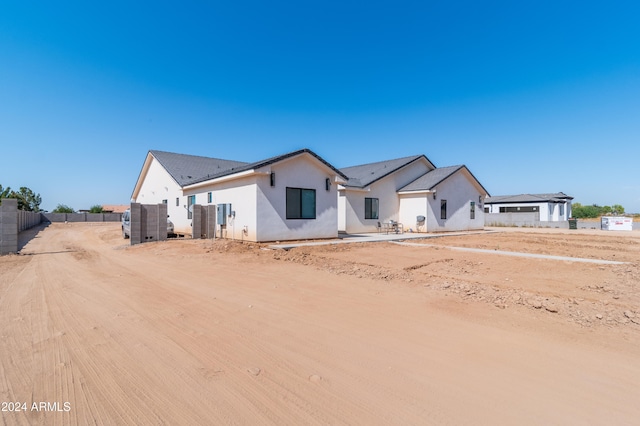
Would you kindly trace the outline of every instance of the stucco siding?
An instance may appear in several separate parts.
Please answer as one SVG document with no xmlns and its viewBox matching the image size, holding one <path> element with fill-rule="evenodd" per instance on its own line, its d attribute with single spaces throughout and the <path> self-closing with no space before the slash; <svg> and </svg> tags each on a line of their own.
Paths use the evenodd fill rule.
<svg viewBox="0 0 640 426">
<path fill-rule="evenodd" d="M 258 236 L 258 241 L 274 241 L 325 238 L 336 238 L 338 233 L 337 194 L 337 185 L 333 182 L 335 174 L 329 172 L 326 167 L 310 156 L 301 156 L 271 165 L 269 171 L 275 173 L 275 186 L 270 186 L 270 177 L 268 173 L 258 177 L 257 192 L 257 208 L 259 213 L 257 218 Z M 316 202 L 315 219 L 287 219 L 286 208 L 286 187 L 294 188 L 311 189 L 315 190 Z M 329 177 L 331 184 L 328 191 L 326 188 L 326 181 Z"/>
<path fill-rule="evenodd" d="M 257 222 L 256 218 L 257 204 L 257 177 L 255 175 L 242 178 L 199 187 L 198 189 L 185 190 L 185 196 L 196 195 L 196 204 L 206 205 L 231 204 L 231 208 L 235 213 L 235 217 L 227 217 L 227 223 L 221 236 L 220 231 L 220 226 L 217 224 L 216 236 L 230 239 L 239 240 L 257 241 Z M 208 202 L 208 193 L 211 191 L 212 199 L 211 203 Z M 187 210 L 184 210 L 184 217 L 187 218 Z M 188 220 L 190 229 L 191 220 Z"/>
<path fill-rule="evenodd" d="M 399 222 L 403 225 L 404 230 L 408 232 L 427 232 L 427 223 L 426 218 L 428 215 L 428 205 L 427 198 L 432 194 L 418 193 L 416 194 L 404 194 L 400 196 Z M 417 222 L 417 216 L 424 216 L 425 220 L 421 222 Z"/>
<path fill-rule="evenodd" d="M 338 196 L 338 202 L 337 206 L 338 210 L 338 232 L 346 232 L 346 197 L 343 191 L 339 191 Z"/>
<path fill-rule="evenodd" d="M 423 161 L 417 161 L 394 173 L 370 185 L 368 191 L 345 188 L 345 198 L 344 212 L 340 213 L 345 219 L 346 233 L 376 232 L 378 222 L 399 221 L 400 200 L 396 191 L 432 169 Z M 365 198 L 379 198 L 379 219 L 365 219 Z"/>
<path fill-rule="evenodd" d="M 164 168 L 156 159 L 152 158 L 136 199 L 131 201 L 138 203 L 145 204 L 161 204 L 163 200 L 167 200 L 167 213 L 174 226 L 176 232 L 190 232 L 190 222 L 186 220 L 186 210 L 183 205 L 186 205 L 186 199 L 183 195 L 180 187 Z M 177 207 L 176 205 L 176 198 L 179 199 Z M 181 229 L 186 229 L 189 231 L 178 231 Z"/>
<path fill-rule="evenodd" d="M 558 203 L 541 202 L 537 203 L 527 202 L 529 203 L 495 203 L 487 206 L 489 209 L 489 213 L 495 214 L 500 213 L 500 208 L 503 207 L 515 208 L 520 207 L 526 207 L 528 212 L 530 208 L 537 207 L 539 214 L 540 221 L 547 221 L 551 222 L 566 221 L 571 217 L 572 211 L 572 207 L 570 202 Z M 510 212 L 514 214 L 519 214 L 516 212 Z"/>
<path fill-rule="evenodd" d="M 460 172 L 453 175 L 441 183 L 436 188 L 436 197 L 434 200 L 432 196 L 426 197 L 429 204 L 429 212 L 427 216 L 427 232 L 438 232 L 483 229 L 484 225 L 484 214 L 482 206 L 478 202 L 481 194 L 464 173 Z M 442 200 L 447 200 L 447 215 L 446 219 L 441 219 L 441 204 Z M 471 202 L 475 202 L 475 218 L 471 219 L 470 208 L 471 210 Z"/>
</svg>

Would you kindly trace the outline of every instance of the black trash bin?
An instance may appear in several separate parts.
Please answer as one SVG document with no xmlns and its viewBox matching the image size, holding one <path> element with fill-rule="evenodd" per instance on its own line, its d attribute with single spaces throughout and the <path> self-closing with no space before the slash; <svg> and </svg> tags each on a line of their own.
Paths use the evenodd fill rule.
<svg viewBox="0 0 640 426">
<path fill-rule="evenodd" d="M 577 219 L 573 218 L 568 220 L 569 224 L 569 229 L 573 230 L 577 230 Z"/>
</svg>

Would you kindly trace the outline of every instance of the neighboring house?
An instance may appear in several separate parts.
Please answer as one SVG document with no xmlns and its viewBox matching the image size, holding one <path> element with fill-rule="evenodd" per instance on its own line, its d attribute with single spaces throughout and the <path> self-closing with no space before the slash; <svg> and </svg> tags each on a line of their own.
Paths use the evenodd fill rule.
<svg viewBox="0 0 640 426">
<path fill-rule="evenodd" d="M 188 155 L 153 150 L 148 153 L 132 194 L 132 202 L 147 204 L 165 203 L 176 233 L 191 234 L 192 214 L 190 206 L 194 204 L 207 205 L 230 205 L 227 224 L 223 227 L 217 226 L 217 236 L 252 241 L 268 241 L 325 238 L 336 238 L 338 233 L 337 184 L 346 180 L 346 176 L 309 149 L 304 149 L 252 163 Z"/>
<path fill-rule="evenodd" d="M 571 200 L 574 198 L 561 192 L 558 193 L 538 194 L 522 194 L 516 195 L 494 196 L 490 197 L 485 200 L 485 213 L 492 215 L 488 220 L 496 220 L 500 218 L 493 215 L 501 213 L 522 214 L 527 213 L 537 221 L 550 222 L 566 221 L 572 216 Z"/>
<path fill-rule="evenodd" d="M 106 204 L 102 206 L 103 208 L 103 212 L 106 213 L 123 213 L 131 206 L 127 205 L 108 205 Z"/>
<path fill-rule="evenodd" d="M 424 154 L 339 169 L 349 180 L 338 187 L 339 230 L 348 233 L 372 232 L 377 230 L 381 224 L 391 221 L 401 222 L 405 231 L 420 232 L 432 232 L 483 229 L 484 221 L 483 201 L 488 193 L 465 165 L 437 168 Z"/>
</svg>

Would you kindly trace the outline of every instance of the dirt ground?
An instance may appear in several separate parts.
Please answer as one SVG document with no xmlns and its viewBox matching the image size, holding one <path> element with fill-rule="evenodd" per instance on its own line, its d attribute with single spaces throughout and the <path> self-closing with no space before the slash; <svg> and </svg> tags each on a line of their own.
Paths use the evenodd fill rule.
<svg viewBox="0 0 640 426">
<path fill-rule="evenodd" d="M 480 234 L 411 241 L 419 247 L 388 243 L 345 244 L 272 251 L 264 245 L 225 241 L 173 240 L 130 247 L 120 236 L 119 224 L 73 224 L 55 224 L 39 229 L 18 255 L 0 256 L 0 392 L 2 424 L 248 424 L 422 424 L 639 424 L 640 403 L 640 232 L 627 232 L 500 229 Z M 502 250 L 625 262 L 615 265 L 504 256 Z M 483 248 L 495 253 L 455 251 L 447 247 Z"/>
</svg>

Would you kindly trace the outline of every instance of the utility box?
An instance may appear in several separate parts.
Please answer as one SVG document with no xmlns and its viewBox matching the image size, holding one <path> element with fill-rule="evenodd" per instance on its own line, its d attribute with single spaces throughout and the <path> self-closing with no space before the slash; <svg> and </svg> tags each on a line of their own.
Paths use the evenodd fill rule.
<svg viewBox="0 0 640 426">
<path fill-rule="evenodd" d="M 612 230 L 633 231 L 633 219 L 629 217 L 601 217 L 601 230 Z"/>
<path fill-rule="evenodd" d="M 217 207 L 217 224 L 220 225 L 227 225 L 227 217 L 229 217 L 233 215 L 232 208 L 232 204 L 228 203 L 230 204 L 218 204 Z"/>
<path fill-rule="evenodd" d="M 227 208 L 228 204 L 218 204 L 217 207 L 217 224 L 220 225 L 226 225 L 227 221 L 226 220 L 228 212 L 227 213 Z"/>
</svg>

